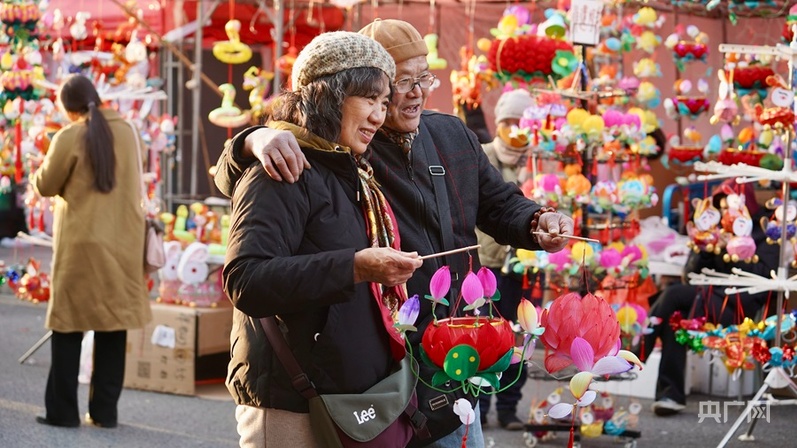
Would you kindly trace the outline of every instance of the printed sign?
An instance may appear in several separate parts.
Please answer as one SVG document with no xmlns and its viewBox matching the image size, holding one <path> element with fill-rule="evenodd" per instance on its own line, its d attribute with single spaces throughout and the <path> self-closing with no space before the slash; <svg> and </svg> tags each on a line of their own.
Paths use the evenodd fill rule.
<svg viewBox="0 0 797 448">
<path fill-rule="evenodd" d="M 570 12 L 570 41 L 575 44 L 586 45 L 596 45 L 599 43 L 600 21 L 603 8 L 603 0 L 572 0 Z"/>
</svg>

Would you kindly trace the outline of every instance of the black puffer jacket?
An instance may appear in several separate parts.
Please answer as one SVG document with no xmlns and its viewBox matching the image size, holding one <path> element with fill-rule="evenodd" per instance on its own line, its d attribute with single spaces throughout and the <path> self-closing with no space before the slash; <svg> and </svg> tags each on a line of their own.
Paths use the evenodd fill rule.
<svg viewBox="0 0 797 448">
<path fill-rule="evenodd" d="M 363 211 L 357 201 L 359 184 L 354 160 L 349 153 L 331 151 L 329 143 L 317 138 L 299 142 L 313 166 L 295 185 L 272 181 L 258 163 L 244 170 L 232 197 L 232 219 L 224 272 L 224 289 L 235 306 L 231 339 L 231 358 L 226 384 L 238 404 L 282 409 L 297 412 L 307 412 L 307 401 L 294 391 L 283 368 L 273 352 L 257 318 L 278 314 L 287 328 L 289 343 L 297 359 L 320 393 L 360 393 L 388 375 L 394 363 L 379 309 L 367 283 L 353 284 L 353 263 L 355 251 L 368 247 Z"/>
</svg>

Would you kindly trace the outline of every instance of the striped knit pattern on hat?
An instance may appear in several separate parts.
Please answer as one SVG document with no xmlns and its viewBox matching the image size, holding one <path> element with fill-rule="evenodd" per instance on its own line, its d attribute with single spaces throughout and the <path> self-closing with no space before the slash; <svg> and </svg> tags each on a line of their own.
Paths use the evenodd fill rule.
<svg viewBox="0 0 797 448">
<path fill-rule="evenodd" d="M 379 43 L 359 33 L 343 31 L 321 33 L 311 41 L 299 54 L 294 63 L 292 73 L 292 90 L 298 90 L 316 79 L 320 77 L 337 73 L 348 69 L 366 67 L 378 68 L 385 72 L 391 81 L 395 78 L 395 64 L 391 56 Z"/>
</svg>

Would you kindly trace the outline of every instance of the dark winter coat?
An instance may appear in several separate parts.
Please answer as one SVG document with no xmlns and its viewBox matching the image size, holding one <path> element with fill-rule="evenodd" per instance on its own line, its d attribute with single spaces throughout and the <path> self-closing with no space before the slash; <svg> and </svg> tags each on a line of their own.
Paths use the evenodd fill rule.
<svg viewBox="0 0 797 448">
<path fill-rule="evenodd" d="M 282 409 L 294 412 L 307 412 L 307 401 L 293 389 L 285 372 L 267 340 L 257 318 L 276 315 L 283 321 L 292 351 L 320 393 L 360 393 L 388 375 L 394 365 L 380 311 L 367 282 L 354 284 L 353 271 L 354 252 L 369 246 L 363 212 L 358 201 L 359 184 L 355 162 L 349 152 L 330 151 L 330 147 L 307 147 L 307 141 L 300 140 L 303 150 L 314 167 L 293 184 L 272 181 L 259 164 L 254 164 L 244 171 L 232 197 L 232 217 L 224 271 L 224 288 L 235 306 L 231 339 L 231 357 L 226 384 L 238 404 Z"/>
</svg>

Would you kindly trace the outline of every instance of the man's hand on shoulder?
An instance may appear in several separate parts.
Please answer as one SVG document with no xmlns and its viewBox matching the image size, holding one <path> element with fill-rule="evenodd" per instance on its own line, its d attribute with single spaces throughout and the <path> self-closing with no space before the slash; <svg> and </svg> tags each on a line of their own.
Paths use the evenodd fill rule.
<svg viewBox="0 0 797 448">
<path fill-rule="evenodd" d="M 292 184 L 297 181 L 303 170 L 311 168 L 309 162 L 300 148 L 296 139 L 290 131 L 260 128 L 247 135 L 243 146 L 242 157 L 254 157 L 258 159 L 269 176 L 276 181 L 285 181 Z"/>
</svg>

